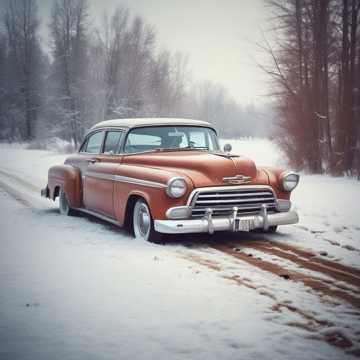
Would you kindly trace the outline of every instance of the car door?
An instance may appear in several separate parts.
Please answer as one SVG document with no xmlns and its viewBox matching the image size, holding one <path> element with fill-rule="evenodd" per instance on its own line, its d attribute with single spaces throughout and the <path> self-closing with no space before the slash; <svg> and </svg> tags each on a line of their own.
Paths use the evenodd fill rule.
<svg viewBox="0 0 360 360">
<path fill-rule="evenodd" d="M 84 204 L 84 188 L 86 176 L 87 169 L 90 164 L 96 161 L 96 159 L 99 155 L 102 147 L 103 139 L 105 134 L 104 130 L 98 130 L 89 134 L 88 134 L 80 148 L 78 153 L 67 158 L 64 164 L 70 165 L 78 169 L 81 175 L 80 190 L 81 207 L 85 207 Z"/>
<path fill-rule="evenodd" d="M 87 168 L 84 186 L 84 203 L 86 208 L 111 218 L 115 218 L 114 207 L 114 200 L 113 196 L 114 190 L 114 178 L 122 158 L 119 154 L 119 149 L 123 133 L 121 130 L 107 130 L 105 134 L 104 140 L 99 153 L 92 162 L 90 162 Z"/>
</svg>

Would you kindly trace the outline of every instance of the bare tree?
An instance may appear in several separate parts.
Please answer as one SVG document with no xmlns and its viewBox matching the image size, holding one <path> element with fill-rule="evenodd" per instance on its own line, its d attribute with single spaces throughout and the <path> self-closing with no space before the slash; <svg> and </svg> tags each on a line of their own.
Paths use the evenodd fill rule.
<svg viewBox="0 0 360 360">
<path fill-rule="evenodd" d="M 25 140 L 31 140 L 34 136 L 35 125 L 37 118 L 37 113 L 39 102 L 39 83 L 41 60 L 41 54 L 37 31 L 38 27 L 37 10 L 37 5 L 35 0 L 13 0 L 6 3 L 5 14 L 5 22 L 8 45 L 8 70 L 12 83 L 8 89 L 12 98 L 12 108 L 17 111 L 17 115 L 23 119 L 18 125 L 21 137 Z"/>
<path fill-rule="evenodd" d="M 52 38 L 54 62 L 55 76 L 60 82 L 59 95 L 63 104 L 63 111 L 60 117 L 65 118 L 68 126 L 68 137 L 73 140 L 76 147 L 83 129 L 84 119 L 84 104 L 85 78 L 87 70 L 87 33 L 88 5 L 87 0 L 56 0 L 52 8 L 50 29 Z"/>
<path fill-rule="evenodd" d="M 359 98 L 358 94 L 359 84 L 358 78 L 360 37 L 359 30 L 359 22 L 360 2 L 355 0 L 293 0 L 289 1 L 279 0 L 269 0 L 270 7 L 276 12 L 275 20 L 278 27 L 274 30 L 280 34 L 278 43 L 270 45 L 265 39 L 264 49 L 272 60 L 272 66 L 261 66 L 274 80 L 277 102 L 281 115 L 281 142 L 290 155 L 291 160 L 296 166 L 308 168 L 312 173 L 327 170 L 337 174 L 353 173 L 356 167 L 355 163 L 359 157 Z"/>
</svg>

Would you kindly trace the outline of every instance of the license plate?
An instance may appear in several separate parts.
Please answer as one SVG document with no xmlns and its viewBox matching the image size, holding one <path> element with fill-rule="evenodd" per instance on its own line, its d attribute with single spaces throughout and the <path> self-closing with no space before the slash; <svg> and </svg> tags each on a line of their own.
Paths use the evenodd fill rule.
<svg viewBox="0 0 360 360">
<path fill-rule="evenodd" d="M 236 223 L 235 230 L 238 231 L 244 231 L 248 232 L 252 229 L 251 224 L 252 226 L 252 222 L 251 219 L 243 219 L 239 218 L 241 219 L 236 219 Z"/>
</svg>

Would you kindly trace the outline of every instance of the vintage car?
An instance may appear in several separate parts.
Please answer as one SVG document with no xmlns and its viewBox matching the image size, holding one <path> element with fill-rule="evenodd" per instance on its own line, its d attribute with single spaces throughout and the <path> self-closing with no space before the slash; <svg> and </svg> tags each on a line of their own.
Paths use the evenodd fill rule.
<svg viewBox="0 0 360 360">
<path fill-rule="evenodd" d="M 88 213 L 121 226 L 125 226 L 132 230 L 136 238 L 154 242 L 160 242 L 163 234 L 202 233 L 212 233 L 216 231 L 250 231 L 256 229 L 267 232 L 275 232 L 278 225 L 293 224 L 298 222 L 298 214 L 291 210 L 290 194 L 299 182 L 298 174 L 278 169 L 257 167 L 253 161 L 245 157 L 231 154 L 231 145 L 224 146 L 224 152 L 220 149 L 216 131 L 210 123 L 199 120 L 155 118 L 139 119 L 117 119 L 100 122 L 91 128 L 77 154 L 69 156 L 63 165 L 54 166 L 49 169 L 47 186 L 42 191 L 42 195 L 53 200 L 59 197 L 59 206 L 61 214 L 70 215 L 77 211 Z"/>
</svg>

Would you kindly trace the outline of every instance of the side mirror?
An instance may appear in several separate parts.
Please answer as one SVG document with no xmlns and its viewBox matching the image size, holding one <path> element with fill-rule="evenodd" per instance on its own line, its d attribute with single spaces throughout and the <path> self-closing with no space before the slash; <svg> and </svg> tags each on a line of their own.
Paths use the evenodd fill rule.
<svg viewBox="0 0 360 360">
<path fill-rule="evenodd" d="M 224 145 L 223 150 L 225 153 L 230 153 L 232 149 L 232 148 L 231 144 L 228 143 Z"/>
</svg>

